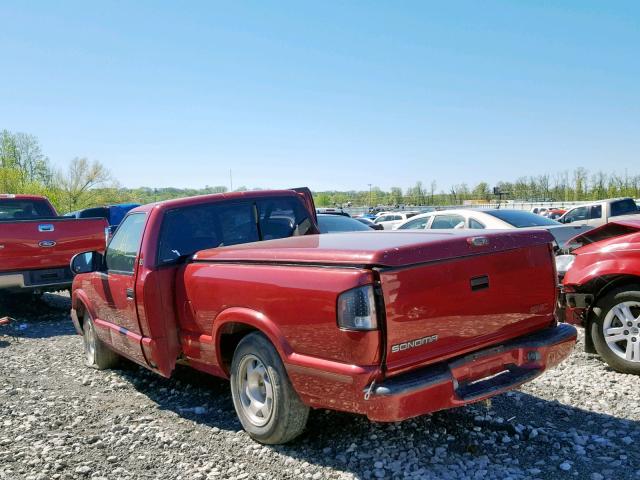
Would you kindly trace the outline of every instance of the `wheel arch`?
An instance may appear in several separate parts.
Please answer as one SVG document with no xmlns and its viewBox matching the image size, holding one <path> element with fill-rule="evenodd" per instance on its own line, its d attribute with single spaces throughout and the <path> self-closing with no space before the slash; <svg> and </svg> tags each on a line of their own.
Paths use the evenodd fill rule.
<svg viewBox="0 0 640 480">
<path fill-rule="evenodd" d="M 249 333 L 258 332 L 264 335 L 276 349 L 284 364 L 293 351 L 278 326 L 270 319 L 260 312 L 251 309 L 238 307 L 231 307 L 220 313 L 215 319 L 213 336 L 218 365 L 222 368 L 225 374 L 229 375 L 233 354 L 239 342 Z"/>
<path fill-rule="evenodd" d="M 72 292 L 72 319 L 75 315 L 75 319 L 77 319 L 78 324 L 76 328 L 79 334 L 82 334 L 83 325 L 85 316 L 88 312 L 91 317 L 95 318 L 94 312 L 87 306 L 91 304 L 90 303 L 87 294 L 82 290 L 76 290 Z"/>
</svg>

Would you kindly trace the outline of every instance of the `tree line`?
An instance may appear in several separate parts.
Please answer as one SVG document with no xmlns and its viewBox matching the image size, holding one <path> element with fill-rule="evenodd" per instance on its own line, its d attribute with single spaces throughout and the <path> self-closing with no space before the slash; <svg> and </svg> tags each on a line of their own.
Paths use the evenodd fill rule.
<svg viewBox="0 0 640 480">
<path fill-rule="evenodd" d="M 70 160 L 66 169 L 55 169 L 44 153 L 37 138 L 31 134 L 16 133 L 4 129 L 0 134 L 0 193 L 29 193 L 47 196 L 61 213 L 99 205 L 128 202 L 145 203 L 195 195 L 228 192 L 227 186 L 219 185 L 197 189 L 159 188 L 144 187 L 136 188 L 122 188 L 104 165 L 97 161 L 79 157 Z M 627 197 L 640 198 L 640 174 L 601 172 L 592 173 L 581 167 L 570 172 L 566 171 L 518 178 L 514 182 L 502 181 L 492 186 L 483 181 L 471 186 L 463 183 L 452 186 L 446 190 L 438 190 L 436 181 L 426 182 L 418 181 L 412 186 L 404 189 L 398 186 L 385 190 L 373 185 L 366 190 L 314 192 L 314 199 L 318 207 L 337 206 L 416 205 L 458 205 L 470 200 L 489 202 L 498 198 L 494 195 L 493 186 L 503 192 L 502 199 L 521 201 L 584 201 L 615 197 Z M 233 191 L 248 190 L 245 186 Z"/>
</svg>

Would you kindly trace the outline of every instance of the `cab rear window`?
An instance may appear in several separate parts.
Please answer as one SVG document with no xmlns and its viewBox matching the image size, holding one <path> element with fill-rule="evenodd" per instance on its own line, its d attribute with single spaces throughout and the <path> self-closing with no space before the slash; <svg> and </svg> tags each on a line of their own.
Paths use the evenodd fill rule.
<svg viewBox="0 0 640 480">
<path fill-rule="evenodd" d="M 631 199 L 623 199 L 625 200 L 616 201 L 611 203 L 611 216 L 618 216 L 638 213 L 638 208 L 635 202 Z"/>
<path fill-rule="evenodd" d="M 55 217 L 56 215 L 47 202 L 39 200 L 5 199 L 0 199 L 0 221 L 29 220 L 29 219 L 48 218 Z"/>
<path fill-rule="evenodd" d="M 313 224 L 305 207 L 296 197 L 265 197 L 254 201 L 220 202 L 183 207 L 170 210 L 165 213 L 162 226 L 158 251 L 158 264 L 170 264 L 186 258 L 201 250 L 226 246 L 314 233 Z"/>
</svg>

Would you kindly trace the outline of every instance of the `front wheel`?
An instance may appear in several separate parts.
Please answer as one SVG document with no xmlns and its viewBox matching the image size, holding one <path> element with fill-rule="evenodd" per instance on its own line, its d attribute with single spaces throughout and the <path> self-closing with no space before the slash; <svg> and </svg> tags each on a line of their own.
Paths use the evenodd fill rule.
<svg viewBox="0 0 640 480">
<path fill-rule="evenodd" d="M 87 312 L 83 324 L 83 341 L 85 357 L 85 364 L 90 367 L 100 370 L 111 368 L 117 365 L 119 358 L 117 354 L 111 350 L 98 338 L 93 320 Z"/>
<path fill-rule="evenodd" d="M 640 285 L 632 285 L 616 290 L 605 296 L 599 301 L 594 309 L 594 320 L 591 327 L 592 338 L 597 352 L 613 369 L 623 373 L 640 374 Z"/>
<path fill-rule="evenodd" d="M 241 340 L 234 353 L 231 369 L 231 389 L 234 406 L 242 426 L 253 439 L 266 444 L 281 444 L 292 440 L 303 432 L 308 418 L 309 408 L 303 404 L 291 384 L 278 353 L 271 343 L 261 333 L 251 333 Z"/>
</svg>

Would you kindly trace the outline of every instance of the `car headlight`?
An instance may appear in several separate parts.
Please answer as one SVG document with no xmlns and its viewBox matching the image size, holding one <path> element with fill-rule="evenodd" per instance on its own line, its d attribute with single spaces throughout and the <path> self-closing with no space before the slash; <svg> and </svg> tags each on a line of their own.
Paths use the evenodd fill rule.
<svg viewBox="0 0 640 480">
<path fill-rule="evenodd" d="M 349 290 L 343 293 L 338 297 L 337 306 L 337 314 L 338 326 L 343 329 L 364 331 L 377 329 L 377 319 L 374 292 L 372 285 L 368 285 Z"/>
<path fill-rule="evenodd" d="M 555 257 L 556 269 L 559 275 L 564 275 L 569 269 L 575 260 L 575 255 L 559 255 Z"/>
</svg>

